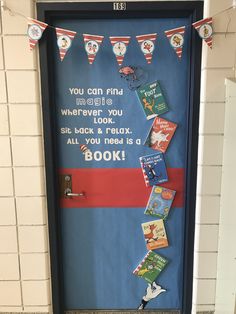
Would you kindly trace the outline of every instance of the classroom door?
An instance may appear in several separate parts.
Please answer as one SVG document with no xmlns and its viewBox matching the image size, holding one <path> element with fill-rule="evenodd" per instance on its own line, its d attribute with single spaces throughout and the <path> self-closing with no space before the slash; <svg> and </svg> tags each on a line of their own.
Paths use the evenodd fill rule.
<svg viewBox="0 0 236 314">
<path fill-rule="evenodd" d="M 77 18 L 72 16 L 66 19 L 62 17 L 53 17 L 53 26 L 77 32 L 70 48 L 61 63 L 55 35 L 53 46 L 53 77 L 55 129 L 55 145 L 61 188 L 61 193 L 59 214 L 63 281 L 63 294 L 66 310 L 136 310 L 143 303 L 146 309 L 173 311 L 181 311 L 183 304 L 185 266 L 186 208 L 186 173 L 188 158 L 189 129 L 193 126 L 189 124 L 190 108 L 190 73 L 191 17 L 167 18 L 135 18 L 99 19 Z M 159 219 L 154 216 L 144 214 L 152 189 L 146 185 L 140 163 L 140 157 L 159 153 L 145 141 L 155 118 L 147 119 L 135 89 L 139 84 L 143 86 L 158 81 L 164 98 L 169 110 L 159 116 L 178 125 L 164 155 L 168 181 L 156 185 L 176 191 L 175 197 L 167 218 L 164 223 L 169 246 L 153 250 L 169 262 L 154 282 L 165 291 L 150 299 L 147 296 L 148 281 L 132 273 L 147 253 L 147 249 L 141 224 Z M 129 36 L 129 42 L 123 47 L 126 51 L 122 58 L 123 66 L 129 66 L 136 73 L 121 73 L 115 53 L 115 47 L 111 44 L 109 37 Z M 166 36 L 165 31 L 180 27 L 187 26 L 185 30 L 182 58 L 178 57 Z M 84 50 L 83 34 L 95 34 L 104 37 L 92 65 L 88 59 L 88 43 Z M 135 36 L 157 33 L 151 64 L 148 61 Z M 164 137 L 156 140 L 165 141 Z"/>
</svg>

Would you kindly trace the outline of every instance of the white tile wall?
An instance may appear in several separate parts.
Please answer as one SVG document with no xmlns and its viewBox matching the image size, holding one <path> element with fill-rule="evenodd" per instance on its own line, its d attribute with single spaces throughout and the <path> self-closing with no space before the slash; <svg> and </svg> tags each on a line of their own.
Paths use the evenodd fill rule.
<svg viewBox="0 0 236 314">
<path fill-rule="evenodd" d="M 38 88 L 37 72 L 33 71 L 12 71 L 14 70 L 6 72 L 8 73 L 7 74 L 8 94 L 10 104 L 11 103 L 36 103 L 39 101 Z"/>
<path fill-rule="evenodd" d="M 6 105 L 0 105 L 0 135 L 8 135 L 9 133 L 8 115 L 8 109 Z"/>
<path fill-rule="evenodd" d="M 1 290 L 0 297 L 0 305 L 3 306 L 5 306 L 4 305 L 8 307 L 13 306 L 17 306 L 21 305 L 21 295 L 20 282 L 18 281 L 0 281 L 0 292 Z"/>
<path fill-rule="evenodd" d="M 18 223 L 20 225 L 42 225 L 46 224 L 46 201 L 45 197 L 17 197 L 16 200 Z"/>
<path fill-rule="evenodd" d="M 209 196 L 203 195 L 197 196 L 196 207 L 196 223 L 199 224 L 218 224 L 219 222 L 220 208 L 220 196 L 211 195 Z"/>
<path fill-rule="evenodd" d="M 46 226 L 20 226 L 18 227 L 19 237 L 19 249 L 21 253 L 42 253 L 47 252 L 48 248 L 47 247 L 47 241 L 46 237 L 47 233 L 46 230 Z"/>
<path fill-rule="evenodd" d="M 194 275 L 196 278 L 201 279 L 206 279 L 204 278 L 210 279 L 214 279 L 216 278 L 217 268 L 217 255 L 219 255 L 215 252 L 196 252 L 194 258 L 198 260 L 198 266 L 199 267 L 195 268 Z"/>
<path fill-rule="evenodd" d="M 215 294 L 216 284 L 216 280 L 206 279 L 197 279 L 197 300 L 196 298 L 197 304 L 201 305 L 214 304 L 215 300 Z"/>
<path fill-rule="evenodd" d="M 0 254 L 0 280 L 19 280 L 19 263 L 18 254 Z"/>
<path fill-rule="evenodd" d="M 0 229 L 0 253 L 16 253 L 17 251 L 17 238 L 16 227 L 14 226 L 1 226 Z"/>
<path fill-rule="evenodd" d="M 13 186 L 12 169 L 10 168 L 0 168 L 0 178 L 5 178 L 1 180 L 0 181 L 0 197 L 3 196 L 12 196 L 13 194 Z"/>
<path fill-rule="evenodd" d="M 38 253 L 32 254 L 28 253 L 30 254 L 21 254 L 20 258 L 21 266 L 21 275 L 23 280 L 38 280 L 49 279 L 48 258 L 48 254 L 46 253 Z"/>
<path fill-rule="evenodd" d="M 224 132 L 224 123 L 225 105 L 222 101 L 222 103 L 215 102 L 217 103 L 211 102 L 209 103 L 201 103 L 200 106 L 200 118 L 199 131 L 201 135 L 204 134 L 223 134 Z M 213 117 L 214 115 L 214 119 L 213 121 Z"/>
<path fill-rule="evenodd" d="M 12 161 L 11 160 L 10 140 L 8 136 L 0 136 L 0 166 L 2 167 L 7 166 L 11 166 Z"/>
<path fill-rule="evenodd" d="M 2 13 L 2 17 L 3 29 L 4 34 L 26 34 L 27 28 L 26 20 L 23 17 L 15 15 L 11 15 L 9 12 L 4 10 Z M 28 17 L 32 17 L 34 13 L 32 2 L 31 0 L 5 0 L 6 5 L 11 9 L 15 11 Z"/>
<path fill-rule="evenodd" d="M 4 71 L 0 71 L 0 103 L 5 103 L 7 102 L 6 93 L 6 84 L 5 75 Z"/>
<path fill-rule="evenodd" d="M 209 165 L 213 166 L 218 165 L 222 165 L 223 145 L 223 135 L 215 135 L 211 134 L 213 135 L 203 135 L 199 136 L 199 164 L 205 165 Z"/>
<path fill-rule="evenodd" d="M 24 305 L 32 305 L 34 306 L 45 305 L 49 304 L 50 300 L 49 299 L 48 282 L 46 281 L 23 281 L 22 286 L 23 295 L 23 299 Z"/>
<path fill-rule="evenodd" d="M 15 203 L 14 198 L 7 197 L 3 198 L 4 197 L 0 198 L 0 225 L 15 225 L 16 223 L 15 207 Z"/>
<path fill-rule="evenodd" d="M 228 69 L 229 68 L 208 68 L 202 70 L 202 74 L 201 93 L 201 102 L 224 102 L 225 100 L 225 88 L 224 86 L 225 78 L 230 77 L 234 77 L 234 72 L 232 68 Z"/>
<path fill-rule="evenodd" d="M 10 116 L 11 134 L 14 135 L 40 135 L 41 133 L 40 109 L 41 108 L 37 105 L 10 105 L 9 110 L 10 108 Z"/>
<path fill-rule="evenodd" d="M 38 196 L 45 195 L 44 171 L 44 167 L 18 167 L 14 169 L 15 194 L 17 196 Z"/>
<path fill-rule="evenodd" d="M 5 65 L 6 69 L 14 70 L 17 69 L 36 69 L 36 61 L 35 50 L 31 51 L 29 48 L 29 40 L 27 36 L 5 36 L 3 40 L 4 40 L 4 47 Z M 19 58 L 16 57 L 16 51 L 21 51 L 21 57 Z"/>
<path fill-rule="evenodd" d="M 3 62 L 3 50 L 2 43 L 2 39 L 0 36 L 0 69 L 1 71 L 4 67 Z"/>
<path fill-rule="evenodd" d="M 16 137 L 12 137 L 12 142 L 13 162 L 14 166 L 39 166 L 43 165 L 43 161 L 42 142 L 42 138 L 40 137 L 36 137 L 18 136 Z"/>
<path fill-rule="evenodd" d="M 198 173 L 199 183 L 197 189 L 197 193 L 203 195 L 220 195 L 221 187 L 221 173 L 222 169 L 221 166 L 199 166 L 198 169 Z"/>
</svg>

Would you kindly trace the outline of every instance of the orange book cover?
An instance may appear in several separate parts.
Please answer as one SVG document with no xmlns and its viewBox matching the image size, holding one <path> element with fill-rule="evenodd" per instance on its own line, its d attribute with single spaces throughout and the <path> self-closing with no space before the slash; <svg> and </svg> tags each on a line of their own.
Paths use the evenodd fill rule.
<svg viewBox="0 0 236 314">
<path fill-rule="evenodd" d="M 164 222 L 161 218 L 160 220 L 151 221 L 144 223 L 142 223 L 142 229 L 143 231 L 146 244 L 148 250 L 152 250 L 161 248 L 168 247 L 168 241 L 164 224 Z"/>
</svg>

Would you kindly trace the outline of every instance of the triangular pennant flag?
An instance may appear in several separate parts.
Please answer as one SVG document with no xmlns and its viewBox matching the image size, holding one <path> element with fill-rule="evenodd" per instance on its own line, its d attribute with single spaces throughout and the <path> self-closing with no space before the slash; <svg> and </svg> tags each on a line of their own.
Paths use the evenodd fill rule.
<svg viewBox="0 0 236 314">
<path fill-rule="evenodd" d="M 148 34 L 136 36 L 136 38 L 144 55 L 146 59 L 148 64 L 149 64 L 152 62 L 152 58 L 153 52 L 155 48 L 155 42 L 157 37 L 157 33 L 152 33 L 154 34 Z"/>
<path fill-rule="evenodd" d="M 176 53 L 179 58 L 183 57 L 182 56 L 182 52 L 184 41 L 185 26 L 184 26 L 182 27 L 181 27 L 165 31 L 165 35 L 166 35 L 169 41 L 171 46 L 172 46 Z"/>
<path fill-rule="evenodd" d="M 62 62 L 67 52 L 71 46 L 72 44 L 72 42 L 76 34 L 76 32 L 70 30 L 58 28 L 56 28 L 57 41 L 58 49 L 59 47 L 60 57 L 60 58 Z"/>
<path fill-rule="evenodd" d="M 212 17 L 208 18 L 206 18 L 198 21 L 192 24 L 193 27 L 197 30 L 200 37 L 205 40 L 205 41 L 210 48 L 212 48 L 212 38 L 213 32 L 212 21 Z"/>
<path fill-rule="evenodd" d="M 130 41 L 130 36 L 112 36 L 114 37 L 109 37 L 112 45 L 113 47 L 113 51 L 115 55 L 119 66 L 121 66 L 123 62 L 125 54 L 127 50 L 127 47 Z"/>
<path fill-rule="evenodd" d="M 27 31 L 29 39 L 30 49 L 32 50 L 35 46 L 40 38 L 41 38 L 44 31 L 48 25 L 48 24 L 42 22 L 31 18 L 28 18 L 28 31 Z"/>
<path fill-rule="evenodd" d="M 93 64 L 94 60 L 102 42 L 104 38 L 104 36 L 94 35 L 87 34 L 83 34 L 85 46 L 85 49 L 87 53 L 88 57 L 89 64 Z"/>
</svg>

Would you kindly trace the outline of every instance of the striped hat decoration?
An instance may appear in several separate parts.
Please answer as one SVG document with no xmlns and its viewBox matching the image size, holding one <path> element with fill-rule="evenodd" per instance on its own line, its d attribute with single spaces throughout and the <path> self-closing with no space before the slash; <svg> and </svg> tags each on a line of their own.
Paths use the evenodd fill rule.
<svg viewBox="0 0 236 314">
<path fill-rule="evenodd" d="M 42 36 L 45 29 L 47 28 L 48 24 L 42 22 L 31 18 L 28 18 L 28 29 L 27 33 L 29 38 L 30 50 L 33 50 L 38 41 Z"/>
<path fill-rule="evenodd" d="M 110 38 L 110 41 L 113 47 L 113 52 L 115 55 L 119 66 L 121 66 L 123 62 L 125 54 L 127 50 L 128 45 L 130 41 L 131 36 L 113 36 L 108 38 Z"/>
<path fill-rule="evenodd" d="M 104 38 L 104 36 L 95 35 L 87 34 L 83 34 L 84 41 L 85 47 L 86 52 L 87 52 L 89 64 L 93 64 L 94 61 L 97 53 Z"/>
<path fill-rule="evenodd" d="M 197 30 L 197 31 L 199 35 L 202 39 L 204 39 L 208 46 L 212 49 L 212 45 L 213 37 L 212 38 L 213 32 L 212 21 L 212 17 L 208 18 L 206 18 L 196 22 L 191 25 Z"/>
<path fill-rule="evenodd" d="M 61 62 L 64 58 L 67 52 L 71 46 L 72 44 L 72 42 L 76 34 L 76 32 L 70 30 L 59 28 L 54 28 L 56 29 L 57 41 L 58 48 L 59 48 Z"/>
<path fill-rule="evenodd" d="M 154 34 L 150 34 L 140 35 L 136 36 L 136 38 L 140 46 L 141 50 L 143 53 L 146 59 L 148 64 L 151 64 L 152 60 L 153 50 L 154 52 L 155 46 L 155 42 L 157 37 L 157 33 L 152 33 Z"/>
<path fill-rule="evenodd" d="M 170 44 L 175 51 L 180 60 L 182 56 L 182 53 L 184 42 L 185 26 L 182 27 L 176 28 L 169 30 L 165 31 L 165 35 L 166 35 L 170 43 Z"/>
</svg>

